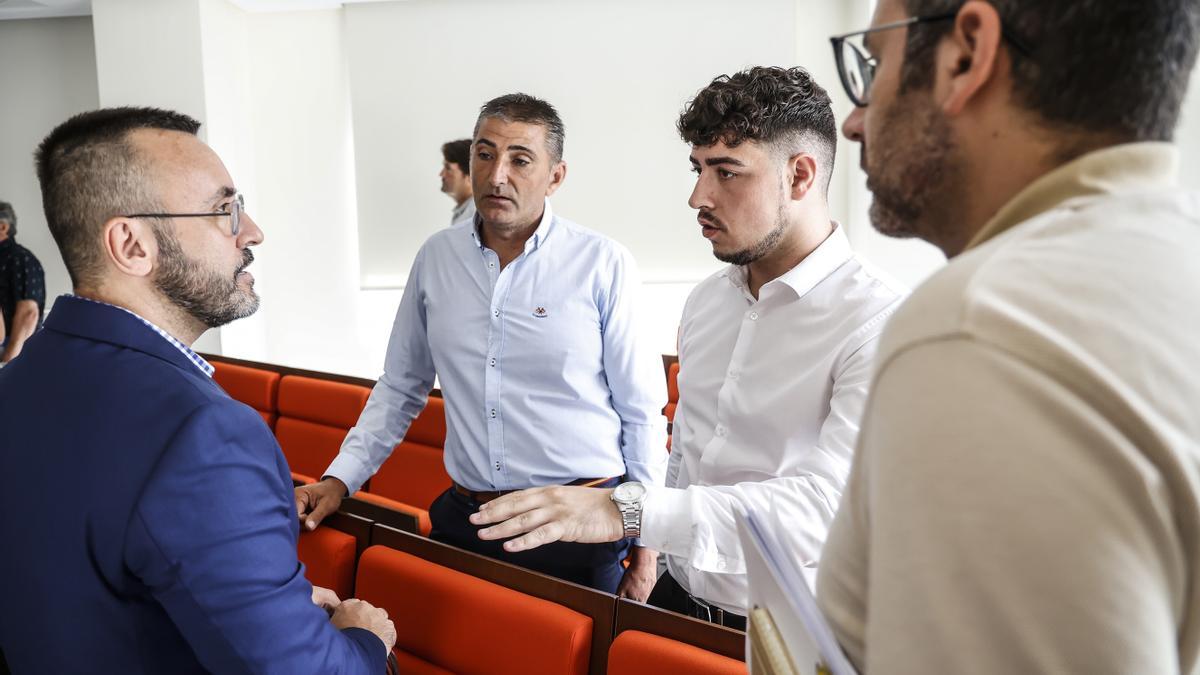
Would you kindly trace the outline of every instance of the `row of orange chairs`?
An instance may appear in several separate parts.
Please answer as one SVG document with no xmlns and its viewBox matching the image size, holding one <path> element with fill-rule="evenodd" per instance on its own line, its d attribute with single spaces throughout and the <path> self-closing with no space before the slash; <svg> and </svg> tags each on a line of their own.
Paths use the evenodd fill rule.
<svg viewBox="0 0 1200 675">
<path fill-rule="evenodd" d="M 690 644 L 641 630 L 623 630 L 607 645 L 607 665 L 593 657 L 594 631 L 614 631 L 614 626 L 598 625 L 594 617 L 541 597 L 536 597 L 415 555 L 411 536 L 393 531 L 392 536 L 411 543 L 405 551 L 378 544 L 367 547 L 355 565 L 356 552 L 362 538 L 334 529 L 341 522 L 366 522 L 341 513 L 326 527 L 300 535 L 299 553 L 312 583 L 333 589 L 342 597 L 358 597 L 386 609 L 398 632 L 395 651 L 401 672 L 418 674 L 475 673 L 581 674 L 592 672 L 613 675 L 660 675 L 671 670 L 702 675 L 746 675 L 745 662 Z M 540 581 L 574 593 L 588 593 L 615 601 L 611 596 L 546 577 Z M 421 540 L 424 546 L 471 555 L 441 544 Z M 670 619 L 689 624 L 695 620 L 669 615 Z M 508 566 L 484 559 L 483 563 L 503 568 Z M 543 576 L 521 570 L 526 576 Z M 716 629 L 706 624 L 702 630 Z"/>
<path fill-rule="evenodd" d="M 234 398 L 256 409 L 274 432 L 297 482 L 308 483 L 318 479 L 337 454 L 348 431 L 356 422 L 366 403 L 371 389 L 361 385 L 290 374 L 214 360 L 216 381 Z M 443 403 L 439 397 L 431 396 L 425 408 L 415 420 L 403 441 L 397 445 L 391 457 L 356 496 L 362 500 L 416 516 L 422 534 L 429 533 L 428 507 L 438 495 L 450 486 L 451 481 L 445 470 L 442 454 L 446 431 Z"/>
<path fill-rule="evenodd" d="M 356 422 L 371 392 L 367 386 L 275 371 L 216 360 L 214 378 L 234 398 L 256 409 L 274 432 L 297 482 L 308 483 L 318 479 L 337 454 L 345 435 Z M 416 516 L 421 533 L 427 535 L 430 529 L 427 507 L 452 483 L 444 468 L 443 451 L 446 429 L 443 399 L 431 395 L 427 403 L 391 456 L 356 496 L 359 500 Z M 678 399 L 678 365 L 675 361 L 667 371 L 669 401 L 664 411 L 669 421 L 673 419 Z"/>
</svg>

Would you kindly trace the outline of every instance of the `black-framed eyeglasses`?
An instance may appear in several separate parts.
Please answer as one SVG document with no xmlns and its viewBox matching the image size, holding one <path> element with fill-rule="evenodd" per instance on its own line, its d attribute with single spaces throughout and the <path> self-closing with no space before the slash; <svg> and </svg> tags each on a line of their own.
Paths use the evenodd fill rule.
<svg viewBox="0 0 1200 675">
<path fill-rule="evenodd" d="M 866 107 L 869 102 L 869 93 L 878 63 L 877 59 L 869 54 L 865 48 L 849 40 L 859 38 L 872 33 L 921 24 L 956 19 L 958 11 L 941 14 L 915 17 L 863 30 L 836 36 L 830 38 L 840 79 L 846 93 L 856 107 Z M 1002 25 L 1002 35 L 1019 53 L 1026 57 L 1031 57 L 1032 50 Z"/>
<path fill-rule="evenodd" d="M 230 216 L 230 234 L 236 237 L 240 230 L 240 224 L 241 216 L 244 211 L 244 196 L 238 192 L 230 203 L 228 211 L 221 211 L 206 213 L 153 213 L 129 214 L 121 217 L 130 218 L 192 218 Z"/>
</svg>

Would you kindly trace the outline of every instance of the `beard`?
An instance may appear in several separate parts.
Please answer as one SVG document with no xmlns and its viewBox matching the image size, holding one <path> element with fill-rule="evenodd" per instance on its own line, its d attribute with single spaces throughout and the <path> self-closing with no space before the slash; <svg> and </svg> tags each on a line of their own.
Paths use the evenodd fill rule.
<svg viewBox="0 0 1200 675">
<path fill-rule="evenodd" d="M 759 260 L 774 250 L 782 238 L 787 226 L 784 209 L 782 202 L 778 210 L 774 227 L 755 244 L 737 251 L 726 253 L 713 250 L 714 257 L 724 263 L 742 266 L 748 265 Z M 723 223 L 710 214 L 706 214 L 706 218 L 719 226 L 724 227 Z"/>
<path fill-rule="evenodd" d="M 943 240 L 945 233 L 954 230 L 954 214 L 962 212 L 953 205 L 961 198 L 962 163 L 949 123 L 924 92 L 915 91 L 900 97 L 885 111 L 869 153 L 865 142 L 862 149 L 868 179 L 867 186 L 874 196 L 868 214 L 875 229 L 886 236 L 903 238 L 917 237 L 935 244 Z"/>
<path fill-rule="evenodd" d="M 237 275 L 253 261 L 254 257 L 250 249 L 243 249 L 243 261 L 231 275 L 225 275 L 215 269 L 207 268 L 187 256 L 173 234 L 166 230 L 156 231 L 160 265 L 153 281 L 157 290 L 163 294 L 171 303 L 210 328 L 217 328 L 238 319 L 252 315 L 259 307 L 260 299 L 253 289 L 244 290 L 237 284 Z"/>
</svg>

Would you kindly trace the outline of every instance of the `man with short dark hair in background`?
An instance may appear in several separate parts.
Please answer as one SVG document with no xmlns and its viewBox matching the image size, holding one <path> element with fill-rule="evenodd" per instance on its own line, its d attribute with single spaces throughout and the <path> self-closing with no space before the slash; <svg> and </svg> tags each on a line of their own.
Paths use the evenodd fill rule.
<svg viewBox="0 0 1200 675">
<path fill-rule="evenodd" d="M 1200 195 L 1182 191 L 1175 180 L 1181 151 L 1170 144 L 1200 43 L 1200 4 L 1193 0 L 991 0 L 881 0 L 866 32 L 834 38 L 842 79 L 856 107 L 843 124 L 845 136 L 861 143 L 875 227 L 885 234 L 920 237 L 940 247 L 952 260 L 912 294 L 886 328 L 856 460 L 819 569 L 817 597 L 847 655 L 865 673 L 1200 673 L 1200 413 Z"/>
<path fill-rule="evenodd" d="M 0 201 L 0 312 L 3 316 L 2 333 L 0 337 L 0 364 L 5 364 L 19 355 L 25 342 L 40 326 L 45 303 L 45 280 L 42 266 L 36 257 L 26 248 L 16 242 L 17 218 L 15 211 L 10 203 Z"/>
<path fill-rule="evenodd" d="M 447 427 L 444 460 L 453 485 L 430 506 L 431 538 L 641 602 L 647 598 L 656 578 L 657 553 L 629 538 L 593 545 L 561 543 L 537 551 L 509 552 L 498 542 L 480 540 L 468 517 L 482 505 L 509 491 L 548 485 L 612 486 L 625 479 L 662 485 L 666 469 L 666 389 L 661 358 L 644 334 L 638 302 L 640 282 L 632 255 L 617 242 L 555 214 L 549 200 L 566 179 L 567 165 L 563 160 L 564 125 L 553 105 L 527 94 L 510 94 L 485 103 L 476 122 L 470 171 L 478 212 L 472 221 L 435 233 L 417 252 L 392 331 L 383 372 L 359 419 L 320 482 L 296 488 L 297 510 L 311 529 L 378 470 L 424 406 L 436 375 L 444 398 Z M 622 565 L 632 544 L 628 569 Z"/>
<path fill-rule="evenodd" d="M 297 558 L 297 525 L 288 466 L 272 434 L 255 410 L 230 398 L 212 379 L 213 367 L 189 347 L 203 332 L 255 313 L 259 302 L 248 267 L 263 236 L 218 156 L 196 136 L 200 123 L 186 115 L 152 108 L 113 108 L 81 113 L 58 126 L 42 141 L 36 161 L 47 221 L 76 291 L 58 298 L 43 330 L 29 340 L 20 359 L 0 371 L 0 473 L 11 481 L 0 493 L 0 598 L 0 647 L 15 673 L 382 673 L 396 632 L 385 611 L 311 587 Z"/>
<path fill-rule="evenodd" d="M 439 176 L 441 180 L 441 191 L 453 199 L 456 204 L 452 212 L 451 225 L 473 218 L 476 211 L 470 175 L 471 139 L 461 139 L 442 144 L 443 164 Z"/>
<path fill-rule="evenodd" d="M 644 543 L 667 554 L 667 569 L 648 600 L 652 604 L 738 629 L 746 628 L 747 570 L 733 516 L 742 509 L 769 510 L 796 532 L 794 554 L 800 563 L 814 568 L 841 496 L 867 395 L 879 334 L 905 292 L 853 252 L 844 228 L 830 218 L 827 194 L 835 160 L 837 125 L 828 94 L 801 68 L 756 67 L 715 79 L 690 101 L 678 121 L 678 131 L 690 148 L 690 161 L 697 178 L 689 202 L 716 258 L 730 265 L 697 285 L 686 302 L 679 332 L 679 399 L 666 487 L 646 486 L 643 497 L 622 504 L 623 485 L 612 491 L 551 488 L 508 496 L 484 506 L 474 521 L 482 525 L 512 519 L 481 532 L 488 539 L 529 532 L 508 545 L 518 549 L 553 541 L 606 541 L 623 535 L 625 522 L 638 524 Z"/>
</svg>

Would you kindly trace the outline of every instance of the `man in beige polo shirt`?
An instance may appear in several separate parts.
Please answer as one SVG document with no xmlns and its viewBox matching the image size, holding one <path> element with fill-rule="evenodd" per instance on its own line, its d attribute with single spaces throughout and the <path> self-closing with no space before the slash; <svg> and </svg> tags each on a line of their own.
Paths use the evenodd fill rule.
<svg viewBox="0 0 1200 675">
<path fill-rule="evenodd" d="M 875 226 L 885 234 L 920 237 L 939 246 L 952 260 L 897 310 L 883 337 L 854 467 L 819 566 L 818 600 L 850 660 L 867 673 L 1200 673 L 1200 303 L 1200 196 L 1174 184 L 1180 151 L 1169 145 L 1197 52 L 1200 6 L 1195 0 L 1052 1 L 880 0 L 870 32 L 834 39 L 844 83 L 857 108 L 843 124 L 846 137 L 861 142 Z"/>
</svg>

